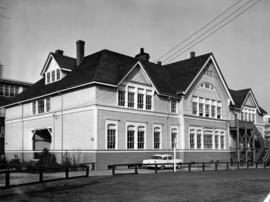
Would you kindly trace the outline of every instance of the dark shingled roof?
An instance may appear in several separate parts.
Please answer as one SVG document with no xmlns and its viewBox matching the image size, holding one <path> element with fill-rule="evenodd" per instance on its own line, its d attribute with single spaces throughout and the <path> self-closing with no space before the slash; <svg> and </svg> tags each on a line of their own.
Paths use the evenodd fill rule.
<svg viewBox="0 0 270 202">
<path fill-rule="evenodd" d="M 166 65 L 164 66 L 170 73 L 171 77 L 173 80 L 176 87 L 175 91 L 179 91 L 181 92 L 185 91 L 190 84 L 201 69 L 207 60 L 212 54 L 213 53 L 208 53 L 203 55 L 184 60 Z"/>
<path fill-rule="evenodd" d="M 54 93 L 63 90 L 75 87 L 92 82 L 98 82 L 113 85 L 117 85 L 138 61 L 138 59 L 104 49 L 100 51 L 85 57 L 80 66 L 76 67 L 76 59 L 54 53 L 51 53 L 61 68 L 73 69 L 72 72 L 68 73 L 64 78 L 59 81 L 45 85 L 44 77 L 30 87 L 14 98 L 12 99 L 10 103 L 14 103 Z M 142 65 L 160 94 L 177 97 L 177 91 L 184 91 L 195 77 L 202 67 L 202 66 L 211 54 L 206 54 L 201 56 L 200 56 L 163 66 L 145 61 L 141 61 Z"/>
<path fill-rule="evenodd" d="M 231 94 L 233 99 L 235 103 L 235 106 L 232 106 L 238 109 L 240 109 L 244 103 L 245 99 L 250 91 L 252 92 L 252 89 L 248 88 L 248 89 L 235 90 L 229 89 L 230 93 Z M 267 114 L 267 113 L 262 107 L 258 106 L 259 107 L 259 111 L 263 114 Z"/>
<path fill-rule="evenodd" d="M 71 57 L 55 53 L 51 52 L 52 56 L 53 56 L 60 67 L 61 68 L 69 69 L 72 70 L 75 66 L 76 68 L 76 59 Z"/>
</svg>

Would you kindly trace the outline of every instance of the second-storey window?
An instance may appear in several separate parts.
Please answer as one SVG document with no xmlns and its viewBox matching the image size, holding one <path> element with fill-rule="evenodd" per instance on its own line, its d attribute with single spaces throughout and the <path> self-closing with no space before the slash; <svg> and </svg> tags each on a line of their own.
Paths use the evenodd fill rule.
<svg viewBox="0 0 270 202">
<path fill-rule="evenodd" d="M 50 83 L 50 75 L 51 75 L 49 71 L 46 75 L 47 75 L 47 83 Z"/>
<path fill-rule="evenodd" d="M 198 111 L 198 104 L 197 97 L 193 97 L 192 100 L 192 114 L 193 114 L 197 115 Z"/>
<path fill-rule="evenodd" d="M 55 71 L 54 70 L 50 73 L 52 73 L 52 82 L 56 81 L 55 80 Z"/>
<path fill-rule="evenodd" d="M 125 106 L 125 91 L 121 90 L 119 90 L 118 93 L 118 105 L 121 106 Z"/>
<path fill-rule="evenodd" d="M 32 102 L 32 113 L 35 114 L 36 114 L 36 101 Z"/>
<path fill-rule="evenodd" d="M 136 90 L 132 87 L 128 87 L 128 107 L 133 108 L 134 108 L 134 93 L 135 95 L 134 90 Z"/>
<path fill-rule="evenodd" d="M 137 98 L 138 96 L 137 103 L 137 108 L 139 109 L 143 109 L 144 105 L 144 90 L 142 89 L 138 89 L 138 91 Z"/>
<path fill-rule="evenodd" d="M 44 99 L 40 99 L 39 101 L 38 99 L 38 113 L 44 113 Z"/>
<path fill-rule="evenodd" d="M 174 99 L 172 99 L 171 102 L 171 111 L 172 113 L 176 113 L 177 101 Z"/>
<path fill-rule="evenodd" d="M 60 75 L 61 77 L 60 73 L 60 69 L 57 69 L 56 72 L 56 79 L 59 80 L 60 80 Z"/>
<path fill-rule="evenodd" d="M 50 110 L 50 98 L 46 98 L 46 111 L 49 112 Z"/>
</svg>

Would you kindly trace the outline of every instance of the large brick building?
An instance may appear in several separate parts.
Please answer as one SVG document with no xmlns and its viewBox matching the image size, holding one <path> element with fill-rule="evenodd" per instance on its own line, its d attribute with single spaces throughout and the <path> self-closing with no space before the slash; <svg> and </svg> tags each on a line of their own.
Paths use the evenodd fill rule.
<svg viewBox="0 0 270 202">
<path fill-rule="evenodd" d="M 55 154 L 60 162 L 63 152 L 68 152 L 85 162 L 95 162 L 98 169 L 106 169 L 109 164 L 116 163 L 140 162 L 151 155 L 157 153 L 171 153 L 176 144 L 177 156 L 185 161 L 209 161 L 213 160 L 226 161 L 231 159 L 242 160 L 253 160 L 266 159 L 267 149 L 263 135 L 264 131 L 263 116 L 266 112 L 259 106 L 251 89 L 247 89 L 235 91 L 229 88 L 212 53 L 197 56 L 192 52 L 191 57 L 185 60 L 165 65 L 149 62 L 150 55 L 142 49 L 138 55 L 132 57 L 106 50 L 102 50 L 84 57 L 84 41 L 77 41 L 77 58 L 66 57 L 61 50 L 49 53 L 41 73 L 42 78 L 32 86 L 15 98 L 6 108 L 6 155 L 11 158 L 15 154 L 25 161 L 37 158 L 34 154 L 41 151 L 45 147 Z"/>
</svg>

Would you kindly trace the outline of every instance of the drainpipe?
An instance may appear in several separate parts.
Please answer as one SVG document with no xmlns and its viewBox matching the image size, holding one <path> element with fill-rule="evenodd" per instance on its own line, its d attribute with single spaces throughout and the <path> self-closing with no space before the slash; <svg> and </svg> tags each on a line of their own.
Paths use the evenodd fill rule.
<svg viewBox="0 0 270 202">
<path fill-rule="evenodd" d="M 63 96 L 60 92 L 57 94 L 61 96 L 61 110 L 60 108 L 61 116 L 61 156 L 60 154 L 61 160 L 60 158 L 62 164 L 63 156 L 63 148 L 64 140 L 63 125 Z"/>
<path fill-rule="evenodd" d="M 240 162 L 240 153 L 239 148 L 240 150 L 239 139 L 239 125 L 237 115 L 235 112 L 234 116 L 235 114 L 235 120 L 236 134 L 237 132 L 236 136 L 237 134 L 236 141 L 236 146 L 237 158 L 237 162 Z"/>
<path fill-rule="evenodd" d="M 22 128 L 22 164 L 24 161 L 24 124 L 23 115 L 24 111 L 23 108 L 23 104 L 21 102 L 19 103 L 21 106 L 21 114 L 22 126 L 21 130 Z"/>
</svg>

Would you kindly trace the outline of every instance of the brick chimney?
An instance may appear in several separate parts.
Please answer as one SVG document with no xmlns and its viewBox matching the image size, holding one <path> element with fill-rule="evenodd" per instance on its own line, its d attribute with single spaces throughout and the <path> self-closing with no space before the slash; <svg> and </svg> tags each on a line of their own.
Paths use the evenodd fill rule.
<svg viewBox="0 0 270 202">
<path fill-rule="evenodd" d="M 135 56 L 135 58 L 143 61 L 149 61 L 150 57 L 150 55 L 149 54 L 144 52 L 144 48 L 141 48 L 140 51 L 140 53 Z"/>
<path fill-rule="evenodd" d="M 76 65 L 78 66 L 83 62 L 84 56 L 84 48 L 85 42 L 81 40 L 78 40 L 76 43 L 77 48 L 77 52 Z"/>
<path fill-rule="evenodd" d="M 190 58 L 194 58 L 195 56 L 195 52 L 193 51 L 191 52 L 190 53 Z"/>
<path fill-rule="evenodd" d="M 59 55 L 63 55 L 64 53 L 64 51 L 63 50 L 59 50 L 59 49 L 54 52 Z"/>
</svg>

